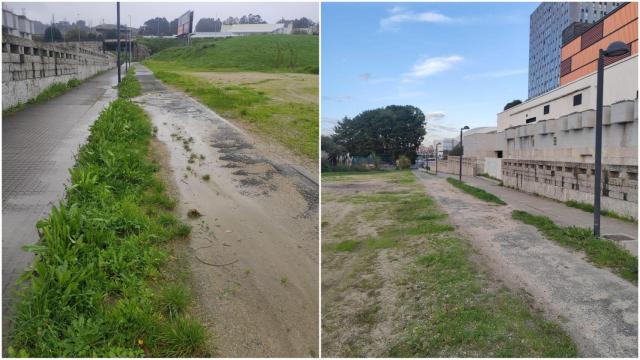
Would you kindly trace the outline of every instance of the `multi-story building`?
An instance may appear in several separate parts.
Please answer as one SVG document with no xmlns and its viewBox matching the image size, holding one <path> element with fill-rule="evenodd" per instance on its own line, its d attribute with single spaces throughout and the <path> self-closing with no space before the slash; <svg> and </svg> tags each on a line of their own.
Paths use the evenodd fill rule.
<svg viewBox="0 0 640 360">
<path fill-rule="evenodd" d="M 563 44 L 562 32 L 575 23 L 593 24 L 619 6 L 621 2 L 542 2 L 530 16 L 529 67 L 529 76 L 528 97 L 532 98 L 545 93 L 559 86 L 560 82 L 560 50 Z M 571 30 L 582 31 L 585 27 L 580 25 Z"/>
<path fill-rule="evenodd" d="M 588 203 L 593 203 L 597 79 L 596 66 L 599 50 L 618 40 L 628 44 L 630 51 L 624 55 L 605 59 L 603 97 L 602 140 L 602 208 L 637 219 L 638 213 L 638 37 L 638 2 L 629 2 L 619 7 L 563 46 L 557 58 L 563 63 L 559 87 L 499 113 L 497 117 L 496 151 L 502 151 L 501 168 L 491 175 L 501 178 L 506 186 L 564 201 L 573 200 Z"/>
<path fill-rule="evenodd" d="M 32 40 L 32 35 L 34 32 L 34 23 L 25 16 L 23 15 L 18 15 L 7 9 L 2 10 L 3 15 L 2 28 L 4 34 L 15 36 Z"/>
</svg>

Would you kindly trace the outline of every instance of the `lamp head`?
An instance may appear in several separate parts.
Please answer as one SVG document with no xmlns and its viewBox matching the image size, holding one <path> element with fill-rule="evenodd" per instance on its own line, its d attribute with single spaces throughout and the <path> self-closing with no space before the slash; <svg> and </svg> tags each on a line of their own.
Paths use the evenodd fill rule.
<svg viewBox="0 0 640 360">
<path fill-rule="evenodd" d="M 624 55 L 630 52 L 629 46 L 625 43 L 621 41 L 615 41 L 610 44 L 604 52 L 605 57 L 615 57 L 619 56 Z"/>
<path fill-rule="evenodd" d="M 464 126 L 461 130 L 469 130 L 470 128 L 468 126 Z"/>
</svg>

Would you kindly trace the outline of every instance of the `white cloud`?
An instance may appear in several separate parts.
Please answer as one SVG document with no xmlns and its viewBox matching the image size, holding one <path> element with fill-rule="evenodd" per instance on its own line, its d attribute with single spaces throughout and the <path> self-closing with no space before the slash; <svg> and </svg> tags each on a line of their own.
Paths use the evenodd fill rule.
<svg viewBox="0 0 640 360">
<path fill-rule="evenodd" d="M 429 120 L 439 120 L 445 117 L 446 115 L 446 113 L 442 111 L 433 111 L 435 112 L 430 112 L 426 114 L 426 118 Z"/>
<path fill-rule="evenodd" d="M 451 56 L 441 57 L 437 57 L 425 58 L 419 61 L 414 65 L 409 73 L 405 74 L 405 78 L 420 78 L 425 77 L 450 69 L 454 64 L 459 62 L 463 60 L 462 56 L 453 55 Z"/>
<path fill-rule="evenodd" d="M 389 10 L 390 15 L 380 21 L 380 26 L 381 30 L 397 30 L 398 25 L 404 23 L 412 22 L 435 23 L 447 23 L 453 21 L 453 19 L 445 15 L 435 12 L 429 11 L 417 13 L 402 7 L 397 6 Z"/>
<path fill-rule="evenodd" d="M 514 69 L 510 70 L 504 70 L 489 72 L 484 73 L 472 74 L 465 76 L 465 79 L 491 79 L 500 78 L 518 75 L 527 74 L 527 69 Z"/>
</svg>

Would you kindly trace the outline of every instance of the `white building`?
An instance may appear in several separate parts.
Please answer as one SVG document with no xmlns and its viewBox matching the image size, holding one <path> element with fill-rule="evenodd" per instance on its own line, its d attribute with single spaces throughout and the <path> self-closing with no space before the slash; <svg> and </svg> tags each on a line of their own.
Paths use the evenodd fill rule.
<svg viewBox="0 0 640 360">
<path fill-rule="evenodd" d="M 497 117 L 497 128 L 499 133 L 508 128 L 520 125 L 558 118 L 574 113 L 591 109 L 595 109 L 597 73 L 594 72 L 579 79 L 499 113 Z M 636 99 L 638 95 L 638 56 L 634 55 L 605 67 L 605 83 L 603 105 L 607 106 L 619 101 Z"/>
<path fill-rule="evenodd" d="M 221 33 L 229 33 L 237 35 L 265 34 L 292 34 L 292 22 L 286 25 L 281 23 L 277 24 L 239 24 L 227 25 L 223 24 L 221 28 Z"/>
<path fill-rule="evenodd" d="M 3 34 L 7 34 L 32 40 L 32 35 L 35 31 L 34 23 L 23 15 L 16 15 L 11 11 L 7 9 L 3 9 L 2 26 Z"/>
</svg>

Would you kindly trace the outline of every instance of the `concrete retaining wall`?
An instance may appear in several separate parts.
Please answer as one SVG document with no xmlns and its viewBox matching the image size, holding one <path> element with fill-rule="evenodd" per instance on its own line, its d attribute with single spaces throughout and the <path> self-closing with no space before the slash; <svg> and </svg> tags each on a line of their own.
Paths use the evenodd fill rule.
<svg viewBox="0 0 640 360">
<path fill-rule="evenodd" d="M 458 156 L 453 156 L 449 155 L 447 160 L 438 160 L 437 168 L 439 172 L 458 175 L 460 170 L 459 167 L 460 165 Z M 478 174 L 477 169 L 477 160 L 474 158 L 467 158 L 463 157 L 462 165 L 462 174 L 466 176 L 474 176 Z M 429 160 L 428 165 L 432 171 L 435 171 L 435 160 Z"/>
<path fill-rule="evenodd" d="M 594 164 L 567 162 L 503 159 L 502 164 L 502 179 L 505 186 L 511 187 L 525 192 L 537 194 L 564 202 L 570 200 L 593 204 Z M 601 205 L 603 210 L 608 210 L 637 219 L 638 207 L 637 166 L 603 164 Z"/>
<path fill-rule="evenodd" d="M 484 161 L 484 172 L 493 177 L 498 179 L 502 179 L 502 159 L 500 158 L 485 158 Z"/>
<path fill-rule="evenodd" d="M 54 83 L 65 83 L 72 79 L 84 80 L 100 72 L 115 67 L 115 58 L 109 54 L 100 52 L 95 44 L 73 43 L 39 43 L 26 39 L 4 34 L 2 48 L 2 109 L 4 110 L 35 98 L 45 89 Z"/>
</svg>

